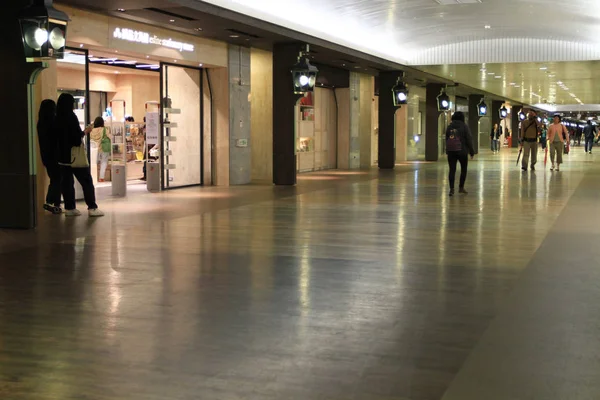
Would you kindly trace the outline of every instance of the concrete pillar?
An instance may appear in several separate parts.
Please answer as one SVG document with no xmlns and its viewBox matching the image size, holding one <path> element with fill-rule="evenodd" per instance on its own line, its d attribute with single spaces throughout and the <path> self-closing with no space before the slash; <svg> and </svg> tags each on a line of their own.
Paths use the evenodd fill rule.
<svg viewBox="0 0 600 400">
<path fill-rule="evenodd" d="M 482 95 L 469 95 L 468 102 L 469 112 L 469 116 L 468 125 L 472 134 L 475 151 L 477 155 L 479 152 L 479 119 L 478 106 L 480 102 L 483 97 Z"/>
<path fill-rule="evenodd" d="M 396 108 L 393 103 L 392 89 L 396 82 L 399 75 L 399 71 L 386 71 L 380 72 L 379 79 L 379 87 L 380 91 L 379 102 L 379 129 L 378 152 L 378 165 L 380 169 L 392 169 L 395 167 L 396 157 L 395 123 L 395 118 Z"/>
<path fill-rule="evenodd" d="M 300 96 L 294 94 L 291 70 L 296 62 L 300 49 L 300 45 L 276 44 L 273 50 L 273 182 L 277 185 L 295 185 L 297 181 L 297 161 L 295 137 L 295 105 Z"/>
<path fill-rule="evenodd" d="M 425 153 L 425 161 L 438 161 L 439 157 L 439 139 L 438 135 L 439 123 L 439 117 L 440 113 L 438 110 L 437 97 L 444 85 L 431 83 L 426 85 L 426 127 L 425 138 L 426 142 Z"/>
<path fill-rule="evenodd" d="M 0 148 L 0 186 L 8 195 L 0 197 L 0 228 L 30 229 L 36 226 L 37 158 L 35 126 L 37 110 L 30 110 L 28 104 L 28 84 L 33 71 L 41 66 L 40 64 L 29 64 L 25 62 L 21 33 L 17 17 L 20 11 L 30 4 L 30 0 L 13 0 L 3 5 L 0 17 L 0 34 L 2 38 L 4 55 L 0 68 L 0 85 L 7 97 L 2 106 L 3 115 L 8 116 L 3 122 L 3 139 Z M 32 90 L 32 98 L 36 91 Z"/>
<path fill-rule="evenodd" d="M 247 184 L 251 182 L 252 168 L 251 163 L 252 159 L 251 142 L 251 112 L 250 99 L 251 85 L 250 49 L 246 47 L 230 45 L 228 61 L 229 79 L 230 113 L 229 112 L 230 124 L 230 185 L 238 185 Z"/>
<path fill-rule="evenodd" d="M 513 106 L 512 109 L 511 127 L 512 147 L 516 149 L 519 145 L 518 141 L 520 134 L 519 127 L 520 121 L 518 117 L 519 113 L 523 110 L 523 107 L 519 105 L 520 106 Z"/>
<path fill-rule="evenodd" d="M 361 115 L 360 117 L 361 106 L 360 73 L 350 72 L 350 114 L 349 137 L 349 156 L 348 169 L 357 169 L 361 167 L 360 126 Z"/>
</svg>

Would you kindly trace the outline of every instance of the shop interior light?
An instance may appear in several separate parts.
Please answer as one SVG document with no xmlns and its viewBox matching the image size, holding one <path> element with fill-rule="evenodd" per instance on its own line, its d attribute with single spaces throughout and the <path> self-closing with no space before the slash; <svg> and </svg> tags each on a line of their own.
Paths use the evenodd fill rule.
<svg viewBox="0 0 600 400">
<path fill-rule="evenodd" d="M 499 111 L 500 119 L 505 119 L 508 115 L 508 109 L 503 105 L 500 109 Z"/>
<path fill-rule="evenodd" d="M 402 105 L 407 104 L 409 92 L 407 87 L 403 80 L 405 75 L 403 71 L 398 79 L 396 85 L 392 88 L 393 98 L 393 102 L 394 106 L 399 107 Z"/>
<path fill-rule="evenodd" d="M 450 108 L 450 98 L 446 93 L 445 87 L 441 89 L 440 95 L 437 96 L 438 107 L 438 111 L 448 111 Z"/>
<path fill-rule="evenodd" d="M 298 60 L 291 71 L 293 79 L 294 91 L 295 94 L 305 94 L 303 93 L 313 92 L 316 84 L 318 69 L 309 63 L 310 49 L 308 44 L 305 49 L 299 53 Z"/>
<path fill-rule="evenodd" d="M 481 117 L 483 117 L 487 115 L 487 106 L 485 102 L 483 97 L 478 105 L 478 115 Z"/>
<path fill-rule="evenodd" d="M 67 24 L 69 20 L 66 14 L 54 8 L 52 4 L 52 0 L 34 0 L 32 5 L 23 10 L 18 17 L 20 24 L 23 42 L 25 57 L 28 62 L 37 62 L 49 59 L 62 59 L 65 53 Z"/>
</svg>

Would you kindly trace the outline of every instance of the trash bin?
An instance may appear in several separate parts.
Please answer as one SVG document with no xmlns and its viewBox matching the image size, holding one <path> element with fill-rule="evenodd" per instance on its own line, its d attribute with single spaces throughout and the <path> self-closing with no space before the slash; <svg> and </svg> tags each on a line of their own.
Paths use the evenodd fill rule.
<svg viewBox="0 0 600 400">
<path fill-rule="evenodd" d="M 160 162 L 147 162 L 146 170 L 147 180 L 147 190 L 150 192 L 159 192 L 161 188 L 160 185 Z"/>
<path fill-rule="evenodd" d="M 122 197 L 126 196 L 127 192 L 127 181 L 126 166 L 122 164 L 113 164 L 111 169 L 112 189 L 112 195 L 115 196 Z"/>
</svg>

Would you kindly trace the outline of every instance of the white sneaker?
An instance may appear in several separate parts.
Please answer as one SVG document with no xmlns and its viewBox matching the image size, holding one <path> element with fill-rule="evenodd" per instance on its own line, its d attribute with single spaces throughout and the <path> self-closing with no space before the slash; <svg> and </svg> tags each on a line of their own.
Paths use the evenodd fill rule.
<svg viewBox="0 0 600 400">
<path fill-rule="evenodd" d="M 89 217 L 103 217 L 105 214 L 101 210 L 97 209 L 91 209 L 87 212 L 89 213 Z"/>
<path fill-rule="evenodd" d="M 75 217 L 80 216 L 83 214 L 77 209 L 73 209 L 71 210 L 66 210 L 64 213 L 65 216 L 68 217 Z"/>
<path fill-rule="evenodd" d="M 554 171 L 555 167 L 555 166 L 553 163 L 550 169 L 552 171 Z"/>
</svg>

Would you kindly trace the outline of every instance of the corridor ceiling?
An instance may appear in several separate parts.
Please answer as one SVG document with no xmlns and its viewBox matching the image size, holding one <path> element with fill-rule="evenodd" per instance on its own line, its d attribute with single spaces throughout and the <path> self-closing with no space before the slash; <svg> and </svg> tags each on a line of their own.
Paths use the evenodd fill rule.
<svg viewBox="0 0 600 400">
<path fill-rule="evenodd" d="M 413 64 L 413 60 L 418 60 L 420 54 L 436 47 L 466 42 L 505 39 L 530 39 L 583 44 L 600 48 L 600 0 L 572 0 L 566 3 L 561 0 L 201 0 L 209 3 L 250 15 L 269 22 L 284 26 L 397 62 Z"/>
</svg>

